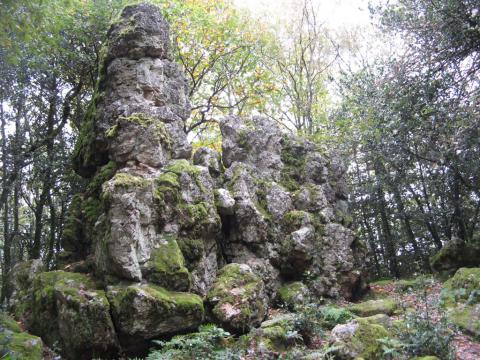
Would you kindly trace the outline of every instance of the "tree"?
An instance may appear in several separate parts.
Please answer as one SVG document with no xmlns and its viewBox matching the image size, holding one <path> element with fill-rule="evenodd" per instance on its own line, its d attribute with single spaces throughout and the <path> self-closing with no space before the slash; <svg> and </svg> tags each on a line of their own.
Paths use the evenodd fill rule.
<svg viewBox="0 0 480 360">
<path fill-rule="evenodd" d="M 478 89 L 478 22 L 473 1 L 446 1 L 402 0 L 394 5 L 383 5 L 372 10 L 378 15 L 383 29 L 402 34 L 406 46 L 404 51 L 387 60 L 380 59 L 355 73 L 345 74 L 342 84 L 342 105 L 338 115 L 343 128 L 339 129 L 349 141 L 345 148 L 354 147 L 357 167 L 351 178 L 355 190 L 353 200 L 357 224 L 365 229 L 361 234 L 372 244 L 372 234 L 378 234 L 372 247 L 376 257 L 378 248 L 388 249 L 389 244 L 387 225 L 394 234 L 395 256 L 404 272 L 413 259 L 420 268 L 428 270 L 427 257 L 453 238 L 458 238 L 465 242 L 473 241 L 478 230 L 480 155 L 478 139 L 479 118 Z M 374 184 L 382 184 L 383 197 L 377 190 L 377 199 L 368 195 Z M 391 265 L 392 252 L 386 251 L 380 262 Z M 382 222 L 374 221 L 377 214 L 381 214 Z M 397 276 L 396 272 L 388 265 L 391 275 Z M 364 210 L 377 206 L 377 212 Z"/>
</svg>

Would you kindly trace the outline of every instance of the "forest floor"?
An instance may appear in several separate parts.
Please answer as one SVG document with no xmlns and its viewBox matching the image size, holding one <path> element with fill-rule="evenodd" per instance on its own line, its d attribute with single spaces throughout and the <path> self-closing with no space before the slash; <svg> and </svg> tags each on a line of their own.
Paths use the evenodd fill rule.
<svg viewBox="0 0 480 360">
<path fill-rule="evenodd" d="M 440 321 L 442 315 L 439 307 L 432 305 L 439 302 L 442 285 L 439 281 L 432 279 L 427 287 L 421 289 L 413 290 L 405 292 L 399 291 L 397 286 L 393 282 L 384 284 L 371 284 L 371 292 L 370 296 L 377 297 L 387 296 L 394 298 L 405 308 L 414 308 L 417 312 L 426 313 L 430 318 L 434 322 Z M 456 360 L 480 360 L 480 343 L 476 341 L 470 336 L 457 330 L 454 340 L 454 345 L 456 352 Z M 400 316 L 393 316 L 394 320 L 400 318 Z"/>
</svg>

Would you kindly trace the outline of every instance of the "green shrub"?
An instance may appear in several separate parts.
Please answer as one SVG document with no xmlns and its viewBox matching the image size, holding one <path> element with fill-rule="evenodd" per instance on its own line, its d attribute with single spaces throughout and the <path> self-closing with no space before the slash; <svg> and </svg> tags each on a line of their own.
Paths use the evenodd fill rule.
<svg viewBox="0 0 480 360">
<path fill-rule="evenodd" d="M 242 351 L 236 351 L 230 348 L 229 345 L 231 338 L 228 332 L 211 324 L 207 324 L 200 327 L 198 332 L 184 335 L 179 335 L 174 337 L 168 342 L 157 341 L 157 343 L 162 346 L 161 350 L 155 350 L 148 355 L 147 360 L 236 360 L 240 360 L 243 353 Z"/>
<path fill-rule="evenodd" d="M 314 303 L 303 305 L 296 308 L 295 329 L 300 334 L 301 334 L 306 344 L 309 344 L 313 337 L 320 335 L 326 330 L 330 330 L 338 324 L 344 324 L 356 317 L 353 314 L 347 310 L 330 305 L 326 306 L 320 306 Z"/>
<path fill-rule="evenodd" d="M 449 360 L 455 358 L 455 351 L 453 345 L 454 333 L 449 327 L 446 316 L 442 316 L 439 322 L 435 322 L 425 313 L 417 313 L 416 312 L 405 315 L 404 326 L 400 328 L 400 331 L 398 335 L 399 339 L 404 345 L 405 352 L 410 356 L 420 356 L 435 355 L 442 359 Z"/>
</svg>

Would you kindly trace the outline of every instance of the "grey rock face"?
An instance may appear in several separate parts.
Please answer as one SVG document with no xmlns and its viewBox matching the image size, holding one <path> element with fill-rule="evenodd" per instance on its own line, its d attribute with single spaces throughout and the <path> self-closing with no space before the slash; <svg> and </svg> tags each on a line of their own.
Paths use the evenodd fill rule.
<svg viewBox="0 0 480 360">
<path fill-rule="evenodd" d="M 230 191 L 235 201 L 232 214 L 222 216 L 225 237 L 222 244 L 227 262 L 257 263 L 257 268 L 263 268 L 262 278 L 266 284 L 272 284 L 267 291 L 270 296 L 274 294 L 277 286 L 286 280 L 300 280 L 307 276 L 311 281 L 313 294 L 334 297 L 344 296 L 349 298 L 362 288 L 359 260 L 361 252 L 349 227 L 350 223 L 343 176 L 346 168 L 337 155 L 322 153 L 314 143 L 281 132 L 274 122 L 267 119 L 256 117 L 251 120 L 230 117 L 221 123 L 223 139 L 223 158 L 226 186 Z"/>
<path fill-rule="evenodd" d="M 193 164 L 207 167 L 209 171 L 211 176 L 215 178 L 221 175 L 223 169 L 222 168 L 221 158 L 220 154 L 216 151 L 212 149 L 205 147 L 201 147 L 194 153 L 193 160 Z"/>
<path fill-rule="evenodd" d="M 107 288 L 107 296 L 112 306 L 112 315 L 121 340 L 129 346 L 134 346 L 135 342 L 160 336 L 193 329 L 202 323 L 204 316 L 203 304 L 200 297 L 191 293 L 169 292 L 160 287 L 149 285 L 132 285 L 128 286 L 112 286 Z"/>
</svg>

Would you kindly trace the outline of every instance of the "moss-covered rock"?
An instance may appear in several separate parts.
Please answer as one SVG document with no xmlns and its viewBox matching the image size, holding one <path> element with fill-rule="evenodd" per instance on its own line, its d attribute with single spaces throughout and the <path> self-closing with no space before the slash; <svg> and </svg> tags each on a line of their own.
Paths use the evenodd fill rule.
<svg viewBox="0 0 480 360">
<path fill-rule="evenodd" d="M 436 272 L 441 274 L 451 274 L 461 267 L 476 267 L 480 266 L 480 234 L 478 234 L 469 242 L 465 242 L 458 240 L 453 240 L 448 243 L 440 250 L 436 254 L 430 258 L 430 264 L 432 269 Z"/>
<path fill-rule="evenodd" d="M 170 290 L 181 291 L 189 291 L 191 284 L 191 277 L 189 272 L 185 265 L 185 261 L 181 250 L 175 238 L 169 237 L 164 244 L 160 244 L 157 248 L 152 251 L 150 259 L 147 263 L 145 272 L 148 280 L 165 288 Z"/>
<path fill-rule="evenodd" d="M 463 299 L 468 299 L 472 292 L 476 291 L 480 291 L 480 268 L 460 268 L 453 277 L 444 283 L 443 288 L 450 290 L 458 290 L 463 289 L 466 291 L 463 295 Z"/>
<path fill-rule="evenodd" d="M 43 359 L 43 343 L 40 337 L 34 336 L 22 331 L 18 324 L 10 317 L 4 313 L 0 313 L 0 356 L 4 359 L 38 360 Z"/>
<path fill-rule="evenodd" d="M 399 280 L 394 282 L 397 291 L 404 292 L 411 290 L 414 290 L 421 289 L 427 286 L 432 283 L 433 280 L 431 276 L 421 276 L 411 279 L 405 279 Z"/>
<path fill-rule="evenodd" d="M 381 325 L 371 323 L 362 319 L 356 319 L 346 324 L 338 325 L 333 329 L 331 335 L 332 339 L 331 344 L 334 348 L 334 352 L 337 357 L 343 359 L 355 359 L 362 358 L 372 360 L 382 359 L 383 353 L 382 347 L 379 340 L 388 337 L 389 335 L 388 331 Z"/>
<path fill-rule="evenodd" d="M 379 314 L 393 315 L 398 308 L 398 303 L 394 299 L 390 298 L 383 298 L 385 299 L 371 300 L 365 302 L 359 303 L 353 305 L 348 308 L 351 312 L 359 316 L 366 317 L 374 315 Z"/>
<path fill-rule="evenodd" d="M 97 89 L 97 88 L 93 95 L 84 117 L 77 141 L 76 141 L 72 156 L 72 161 L 75 171 L 82 176 L 86 177 L 90 177 L 94 174 L 98 167 L 108 162 L 107 153 L 100 151 L 98 151 L 101 146 L 96 135 L 96 120 L 97 108 L 104 98 L 104 94 Z"/>
<path fill-rule="evenodd" d="M 181 292 L 171 292 L 161 287 L 154 285 L 147 285 L 133 284 L 124 286 L 112 286 L 107 288 L 107 295 L 112 308 L 112 316 L 119 333 L 120 338 L 127 347 L 135 347 L 136 343 L 144 339 L 150 339 L 161 336 L 192 330 L 201 324 L 204 318 L 203 300 L 196 294 Z"/>
<path fill-rule="evenodd" d="M 227 265 L 220 270 L 214 283 L 207 296 L 207 301 L 211 308 L 213 317 L 215 321 L 228 330 L 243 334 L 251 328 L 260 324 L 266 315 L 267 307 L 263 280 L 255 275 L 248 265 L 232 263 Z"/>
<path fill-rule="evenodd" d="M 61 271 L 52 271 L 38 274 L 33 281 L 31 296 L 26 307 L 30 313 L 27 317 L 27 326 L 31 332 L 40 336 L 51 346 L 58 346 L 63 354 L 69 354 L 67 358 L 78 359 L 87 359 L 100 356 L 110 356 L 118 351 L 118 342 L 110 315 L 110 307 L 104 292 L 98 288 L 97 284 L 87 275 Z"/>
<path fill-rule="evenodd" d="M 248 348 L 255 349 L 255 354 L 264 358 L 269 358 L 281 352 L 284 352 L 291 348 L 295 345 L 299 345 L 303 343 L 301 336 L 298 335 L 295 330 L 295 315 L 290 313 L 278 314 L 263 322 L 259 328 L 252 329 L 246 337 L 246 341 L 248 344 Z"/>
<path fill-rule="evenodd" d="M 444 283 L 441 295 L 442 305 L 448 309 L 447 315 L 450 321 L 459 327 L 461 330 L 474 336 L 480 338 L 480 268 L 459 268 L 454 276 Z"/>
<path fill-rule="evenodd" d="M 17 263 L 10 271 L 7 278 L 8 283 L 6 290 L 6 295 L 8 302 L 8 310 L 16 315 L 19 319 L 23 318 L 27 310 L 26 308 L 30 294 L 33 280 L 36 274 L 44 271 L 44 265 L 40 259 L 36 259 Z"/>
<path fill-rule="evenodd" d="M 278 289 L 277 294 L 278 300 L 281 305 L 291 309 L 294 309 L 296 306 L 304 304 L 308 302 L 310 296 L 308 288 L 301 282 L 293 282 L 284 285 Z"/>
<path fill-rule="evenodd" d="M 448 311 L 447 315 L 449 320 L 460 328 L 464 332 L 470 334 L 480 340 L 480 304 L 471 305 L 465 304 L 459 304 L 454 308 Z"/>
<path fill-rule="evenodd" d="M 388 329 L 389 328 L 391 327 L 392 323 L 390 317 L 385 314 L 377 314 L 368 317 L 360 318 L 363 321 L 365 321 L 372 324 L 376 324 L 381 325 Z"/>
</svg>

